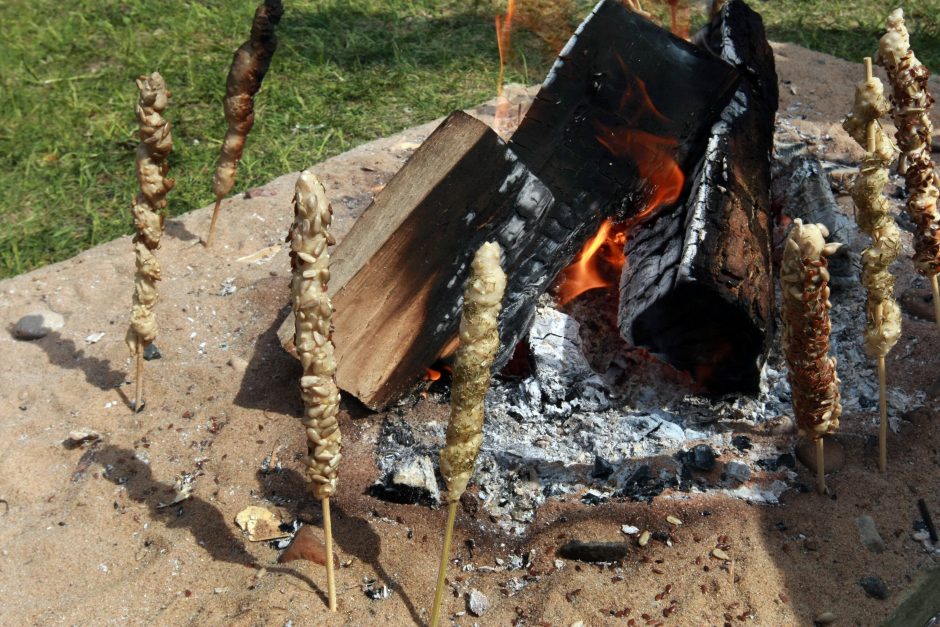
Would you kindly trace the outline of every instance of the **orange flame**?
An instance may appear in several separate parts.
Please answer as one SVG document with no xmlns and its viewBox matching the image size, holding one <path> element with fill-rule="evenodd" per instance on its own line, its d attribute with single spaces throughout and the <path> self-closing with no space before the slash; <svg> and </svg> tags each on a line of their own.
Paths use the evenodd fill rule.
<svg viewBox="0 0 940 627">
<path fill-rule="evenodd" d="M 496 36 L 500 62 L 497 90 L 497 102 L 494 120 L 494 129 L 503 136 L 508 136 L 509 132 L 508 123 L 510 108 L 510 102 L 503 94 L 503 89 L 506 65 L 510 51 L 512 28 L 512 24 L 516 9 L 515 0 L 508 0 L 506 15 L 495 15 Z"/>
<path fill-rule="evenodd" d="M 626 262 L 624 250 L 627 236 L 634 226 L 651 216 L 658 209 L 676 202 L 680 197 L 686 178 L 672 155 L 679 144 L 677 139 L 659 136 L 634 128 L 641 118 L 648 117 L 656 121 L 666 120 L 653 104 L 642 80 L 634 77 L 621 98 L 620 108 L 622 113 L 629 107 L 637 107 L 630 115 L 620 117 L 626 124 L 612 128 L 596 123 L 598 141 L 613 157 L 626 157 L 633 161 L 640 176 L 647 181 L 651 194 L 644 207 L 625 222 L 618 225 L 607 219 L 595 236 L 587 242 L 571 264 L 561 272 L 559 279 L 558 302 L 563 305 L 590 289 L 615 285 Z M 621 60 L 621 66 L 627 71 L 625 64 Z"/>
<path fill-rule="evenodd" d="M 626 224 L 616 224 L 608 218 L 601 225 L 598 231 L 583 247 L 572 263 L 561 272 L 558 281 L 559 285 L 557 298 L 559 305 L 564 305 L 588 290 L 615 285 L 626 261 L 623 249 L 626 242 Z"/>
<path fill-rule="evenodd" d="M 441 372 L 430 368 L 426 368 L 426 379 L 431 382 L 438 381 L 441 377 Z"/>
<path fill-rule="evenodd" d="M 502 95 L 505 71 L 505 67 L 509 52 L 511 42 L 512 22 L 515 15 L 516 7 L 515 0 L 508 0 L 506 15 L 501 15 L 497 14 L 495 17 L 495 24 L 497 41 L 500 63 L 497 91 L 498 96 Z"/>
</svg>

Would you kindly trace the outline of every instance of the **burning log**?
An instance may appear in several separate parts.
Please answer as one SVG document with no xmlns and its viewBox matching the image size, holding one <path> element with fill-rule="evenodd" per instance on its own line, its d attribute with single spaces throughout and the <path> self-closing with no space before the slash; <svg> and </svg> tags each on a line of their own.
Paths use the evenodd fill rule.
<svg viewBox="0 0 940 627">
<path fill-rule="evenodd" d="M 731 0 L 694 39 L 743 71 L 744 79 L 712 128 L 704 158 L 696 165 L 685 201 L 663 211 L 627 239 L 627 263 L 621 279 L 620 327 L 623 338 L 637 346 L 645 347 L 679 369 L 686 370 L 713 393 L 757 391 L 761 363 L 769 346 L 773 316 L 773 291 L 771 273 L 770 159 L 778 95 L 772 50 L 766 40 L 761 17 L 740 0 Z"/>
<path fill-rule="evenodd" d="M 595 233 L 604 217 L 615 216 L 623 220 L 654 209 L 661 182 L 650 177 L 659 167 L 672 160 L 685 172 L 699 159 L 711 123 L 726 104 L 740 74 L 704 50 L 672 35 L 622 4 L 619 0 L 603 0 L 582 24 L 560 54 L 510 144 L 514 152 L 558 198 L 589 216 L 591 211 L 598 212 L 587 233 Z M 611 151 L 610 138 L 621 139 L 615 154 Z"/>
</svg>

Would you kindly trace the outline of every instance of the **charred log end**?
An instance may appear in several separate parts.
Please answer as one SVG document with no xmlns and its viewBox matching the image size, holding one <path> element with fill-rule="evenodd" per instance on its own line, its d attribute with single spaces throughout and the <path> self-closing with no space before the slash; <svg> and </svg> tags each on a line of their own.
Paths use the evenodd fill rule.
<svg viewBox="0 0 940 627">
<path fill-rule="evenodd" d="M 634 319 L 632 330 L 634 344 L 649 350 L 662 360 L 690 373 L 699 383 L 713 394 L 718 395 L 734 392 L 753 393 L 758 392 L 759 376 L 758 365 L 764 351 L 764 331 L 756 327 L 747 311 L 722 298 L 713 291 L 696 282 L 683 282 Z"/>
<path fill-rule="evenodd" d="M 740 0 L 729 0 L 718 17 L 697 35 L 696 41 L 744 71 L 744 79 L 712 130 L 705 153 L 693 172 L 691 188 L 676 209 L 660 215 L 641 230 L 627 246 L 628 263 L 621 281 L 621 333 L 628 342 L 647 348 L 672 365 L 688 372 L 712 394 L 757 392 L 760 369 L 770 344 L 773 316 L 773 285 L 771 265 L 770 159 L 777 94 L 773 55 L 765 37 L 761 18 Z"/>
</svg>

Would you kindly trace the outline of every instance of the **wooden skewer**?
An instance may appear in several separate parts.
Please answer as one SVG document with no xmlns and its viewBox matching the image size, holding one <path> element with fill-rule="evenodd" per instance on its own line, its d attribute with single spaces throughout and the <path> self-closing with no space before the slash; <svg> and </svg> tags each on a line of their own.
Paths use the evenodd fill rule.
<svg viewBox="0 0 940 627">
<path fill-rule="evenodd" d="M 886 370 L 885 357 L 879 357 L 878 367 L 878 371 L 880 390 L 880 418 L 879 441 L 879 468 L 882 473 L 886 472 L 887 464 L 887 433 L 888 425 L 887 410 L 886 387 Z"/>
<path fill-rule="evenodd" d="M 451 501 L 449 505 L 443 548 L 431 617 L 430 627 L 438 627 L 440 620 L 440 613 L 442 602 L 448 563 L 450 554 L 457 509 L 458 501 Z"/>
<path fill-rule="evenodd" d="M 938 286 L 938 276 L 935 274 L 930 277 L 933 297 L 933 301 L 935 312 L 935 319 L 939 331 L 940 329 L 940 286 Z"/>
<path fill-rule="evenodd" d="M 327 582 L 328 594 L 328 604 L 330 612 L 337 612 L 337 607 L 335 578 L 333 556 L 333 549 L 330 506 L 330 501 L 329 497 L 322 498 L 322 507 L 324 519 L 324 526 L 326 557 Z"/>
<path fill-rule="evenodd" d="M 216 200 L 208 234 L 204 242 L 204 245 L 207 249 L 211 246 L 211 242 L 215 231 L 216 225 L 220 210 L 220 206 L 223 199 L 220 198 Z"/>
<path fill-rule="evenodd" d="M 879 470 L 883 473 L 887 471 L 887 433 L 888 423 L 886 389 L 886 364 L 884 356 L 880 356 L 878 360 L 879 395 L 880 424 L 879 431 Z M 876 148 L 875 127 L 875 121 L 870 121 L 867 127 L 867 149 L 869 153 L 874 153 Z M 864 61 L 866 73 L 866 78 L 869 82 L 873 77 L 872 61 L 871 57 L 865 57 Z M 882 320 L 875 320 L 876 325 L 880 326 Z M 881 318 L 880 307 L 876 315 Z M 935 307 L 937 304 L 935 295 Z"/>
<path fill-rule="evenodd" d="M 136 371 L 135 394 L 135 401 L 133 409 L 134 414 L 140 412 L 141 408 L 143 392 L 143 346 L 138 342 L 136 354 Z"/>
<path fill-rule="evenodd" d="M 824 439 L 820 437 L 816 439 L 816 453 L 817 475 L 817 489 L 820 494 L 826 494 L 828 491 L 825 480 L 824 453 Z"/>
</svg>

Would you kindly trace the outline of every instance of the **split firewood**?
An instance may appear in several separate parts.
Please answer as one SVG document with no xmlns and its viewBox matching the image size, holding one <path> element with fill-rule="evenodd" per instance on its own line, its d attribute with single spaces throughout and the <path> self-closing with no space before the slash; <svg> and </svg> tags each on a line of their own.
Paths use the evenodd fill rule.
<svg viewBox="0 0 940 627">
<path fill-rule="evenodd" d="M 259 90 L 277 47 L 275 28 L 283 14 L 282 0 L 266 0 L 256 8 L 249 39 L 237 49 L 227 78 L 224 111 L 228 128 L 224 138 L 213 181 L 213 190 L 216 200 L 209 231 L 205 243 L 207 247 L 211 244 L 222 200 L 233 188 L 238 164 L 242 156 L 246 139 L 254 123 L 254 96 Z"/>
<path fill-rule="evenodd" d="M 335 493 L 341 456 L 341 435 L 338 422 L 340 395 L 335 382 L 336 363 L 332 338 L 332 305 L 328 292 L 330 256 L 327 248 L 335 243 L 330 233 L 332 210 L 322 185 L 309 169 L 301 174 L 296 182 L 294 204 L 295 218 L 287 238 L 291 245 L 292 285 L 292 305 L 295 317 L 295 347 L 303 369 L 300 382 L 305 411 L 303 421 L 308 442 L 307 469 L 313 484 L 314 495 L 321 500 L 323 508 L 329 605 L 331 611 L 337 611 L 333 562 L 330 498 Z"/>
<path fill-rule="evenodd" d="M 484 403 L 491 379 L 491 368 L 499 347 L 498 318 L 506 285 L 506 276 L 501 267 L 501 248 L 497 243 L 487 242 L 477 250 L 471 266 L 471 273 L 465 292 L 459 332 L 460 345 L 456 354 L 451 395 L 451 411 L 445 446 L 440 453 L 440 467 L 447 489 L 448 515 L 441 561 L 431 620 L 432 627 L 438 624 L 458 502 L 472 476 L 473 468 L 483 440 Z"/>
<path fill-rule="evenodd" d="M 901 316 L 899 307 L 894 298 L 895 277 L 889 272 L 889 268 L 899 255 L 901 246 L 899 229 L 889 211 L 890 205 L 883 193 L 888 181 L 888 169 L 898 152 L 881 126 L 878 119 L 890 111 L 890 105 L 885 98 L 881 81 L 872 75 L 870 58 L 865 58 L 867 79 L 857 86 L 854 110 L 842 125 L 857 142 L 868 151 L 860 166 L 860 171 L 852 190 L 852 197 L 857 209 L 857 220 L 861 229 L 872 238 L 872 245 L 862 253 L 862 281 L 867 289 L 865 347 L 866 354 L 878 360 L 879 385 L 880 391 L 879 469 L 886 472 L 887 456 L 886 444 L 887 434 L 886 357 L 901 335 Z"/>
<path fill-rule="evenodd" d="M 930 156 L 932 128 L 928 113 L 934 100 L 928 91 L 929 70 L 918 60 L 910 47 L 909 34 L 904 23 L 903 12 L 900 8 L 893 11 L 886 21 L 887 33 L 880 39 L 879 60 L 886 70 L 893 88 L 892 100 L 897 142 L 901 152 L 898 171 L 904 177 L 908 196 L 907 209 L 917 228 L 914 239 L 914 263 L 919 273 L 930 278 L 938 328 L 940 328 L 940 290 L 936 276 L 940 270 L 940 214 L 937 207 L 938 197 L 937 175 Z"/>
<path fill-rule="evenodd" d="M 834 253 L 841 245 L 833 243 L 827 244 L 825 239 L 829 233 L 825 226 L 820 224 L 803 224 L 800 219 L 796 219 L 786 241 L 781 265 L 782 311 L 784 352 L 788 366 L 794 415 L 801 434 L 815 441 L 817 453 L 817 487 L 821 494 L 826 492 L 823 453 L 823 437 L 837 431 L 841 411 L 839 381 L 836 371 L 836 359 L 829 356 L 829 340 L 831 328 L 827 262 L 826 257 Z"/>
<path fill-rule="evenodd" d="M 140 142 L 136 151 L 136 169 L 140 192 L 131 206 L 136 234 L 133 239 L 136 258 L 135 286 L 130 324 L 125 340 L 136 361 L 136 374 L 134 412 L 142 410 L 143 390 L 143 355 L 145 350 L 156 338 L 158 330 L 154 309 L 159 297 L 156 283 L 161 277 L 161 270 L 154 252 L 159 247 L 164 228 L 164 210 L 167 206 L 166 195 L 173 187 L 174 181 L 166 177 L 169 167 L 168 157 L 172 147 L 172 136 L 169 122 L 162 115 L 168 103 L 169 96 L 164 79 L 159 73 L 155 72 L 148 76 L 141 76 L 136 81 L 139 92 L 136 114 L 139 126 Z"/>
</svg>

